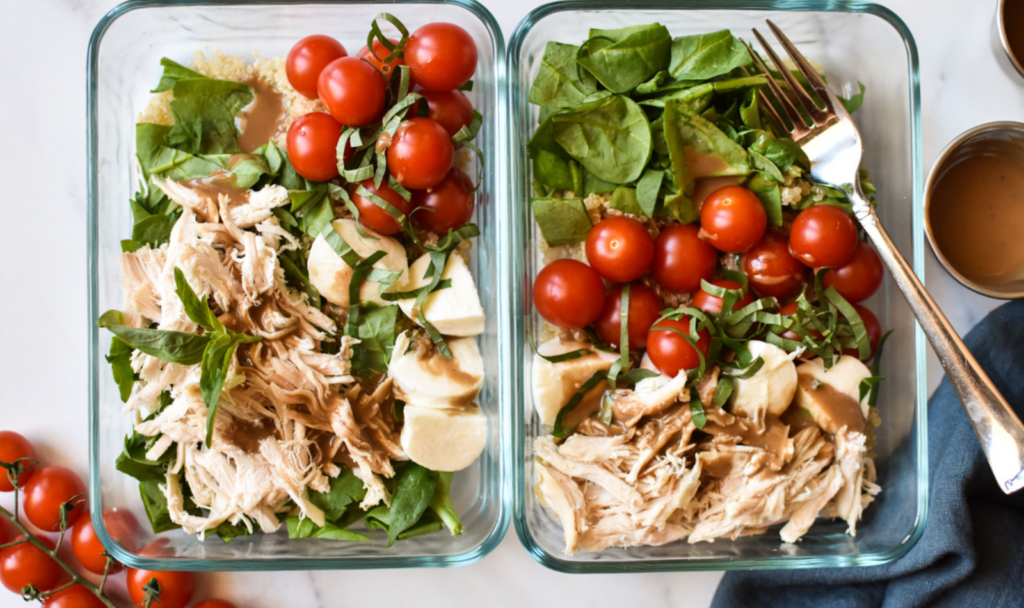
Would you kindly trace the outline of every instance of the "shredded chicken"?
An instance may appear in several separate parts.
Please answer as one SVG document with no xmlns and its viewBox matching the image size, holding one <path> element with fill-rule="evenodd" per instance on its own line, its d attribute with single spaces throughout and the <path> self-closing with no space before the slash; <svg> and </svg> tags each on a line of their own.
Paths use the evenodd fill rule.
<svg viewBox="0 0 1024 608">
<path fill-rule="evenodd" d="M 388 407 L 381 407 L 390 397 L 390 380 L 368 393 L 362 392 L 350 369 L 354 339 L 342 336 L 337 354 L 322 353 L 321 344 L 338 332 L 334 319 L 308 304 L 306 296 L 287 286 L 277 255 L 284 249 L 299 247 L 298 242 L 278 225 L 272 209 L 289 201 L 287 191 L 277 185 L 250 192 L 240 202 L 221 192 L 215 200 L 181 182 L 153 180 L 183 210 L 166 245 L 121 254 L 124 322 L 131 326 L 197 332 L 197 326 L 187 316 L 176 290 L 174 271 L 178 267 L 199 297 L 206 296 L 222 323 L 234 331 L 261 337 L 262 342 L 240 345 L 230 365 L 215 420 L 212 444 L 205 445 L 207 408 L 199 390 L 200 365 L 184 366 L 136 352 L 131 364 L 142 380 L 126 404 L 125 411 L 156 414 L 136 424 L 135 431 L 155 439 L 146 455 L 155 460 L 173 448 L 173 458 L 161 490 L 167 498 L 170 518 L 190 533 L 205 535 L 224 522 L 267 531 L 277 530 L 284 514 L 294 512 L 323 526 L 325 514 L 309 500 L 309 491 L 328 491 L 330 477 L 340 474 L 339 462 L 350 465 L 368 489 L 363 508 L 391 501 L 381 478 L 394 475 L 391 459 L 407 459 L 398 442 L 399 431 Z M 185 482 L 198 511 L 186 510 Z M 161 411 L 159 404 L 166 390 L 172 399 Z"/>
<path fill-rule="evenodd" d="M 764 533 L 772 526 L 782 526 L 778 534 L 785 543 L 797 542 L 821 516 L 845 519 L 853 535 L 864 508 L 881 489 L 874 483 L 874 466 L 865 449 L 866 435 L 841 429 L 833 438 L 813 426 L 794 431 L 776 420 L 753 421 L 715 409 L 707 409 L 705 426 L 699 430 L 692 419 L 685 373 L 674 379 L 638 385 L 638 389 L 613 391 L 615 422 L 608 426 L 590 417 L 561 443 L 550 437 L 537 438 L 534 448 L 538 478 L 535 493 L 562 525 L 567 553 L 603 550 L 610 547 L 654 546 L 682 540 L 692 543 Z M 711 405 L 719 370 L 715 366 L 694 389 L 706 408 Z"/>
</svg>

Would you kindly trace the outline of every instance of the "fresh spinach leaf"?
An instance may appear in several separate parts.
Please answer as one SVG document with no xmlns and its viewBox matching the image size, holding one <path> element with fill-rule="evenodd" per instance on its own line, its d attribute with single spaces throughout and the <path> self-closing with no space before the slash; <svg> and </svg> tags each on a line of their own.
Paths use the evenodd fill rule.
<svg viewBox="0 0 1024 608">
<path fill-rule="evenodd" d="M 201 362 L 209 337 L 183 332 L 129 327 L 122 324 L 120 311 L 112 310 L 103 314 L 97 323 L 99 327 L 108 329 L 130 347 L 165 361 L 185 365 L 192 365 Z"/>
<path fill-rule="evenodd" d="M 636 198 L 640 209 L 643 215 L 654 218 L 654 216 L 660 190 L 665 177 L 665 172 L 653 169 L 647 169 L 637 183 L 636 192 Z"/>
<path fill-rule="evenodd" d="M 161 245 L 168 242 L 174 225 L 178 218 L 178 214 L 172 215 L 151 215 L 137 222 L 133 226 L 131 240 L 141 244 L 148 245 L 153 248 L 157 248 Z"/>
<path fill-rule="evenodd" d="M 566 152 L 599 178 L 605 181 L 618 184 L 630 183 L 640 177 L 651 155 L 652 142 L 650 125 L 642 109 L 633 101 L 626 96 L 613 95 L 582 105 L 573 110 L 555 114 L 551 118 L 554 122 L 554 139 Z"/>
<path fill-rule="evenodd" d="M 769 221 L 772 226 L 780 227 L 783 221 L 782 212 L 781 194 L 779 185 L 774 179 L 759 171 L 753 175 L 745 186 L 756 194 L 761 201 L 766 211 Z"/>
<path fill-rule="evenodd" d="M 179 64 L 167 58 L 162 58 L 160 62 L 164 69 L 161 79 L 156 88 L 151 91 L 151 93 L 156 93 L 172 89 L 174 85 L 179 79 L 192 78 L 206 78 L 203 75 Z"/>
<path fill-rule="evenodd" d="M 783 172 L 788 170 L 796 160 L 796 154 L 783 141 L 776 138 L 770 133 L 762 130 L 756 137 L 753 143 L 749 146 L 749 150 L 760 154 L 777 166 L 779 171 Z"/>
<path fill-rule="evenodd" d="M 437 482 L 437 473 L 414 463 L 404 468 L 399 474 L 389 510 L 388 530 L 388 546 L 392 545 L 402 533 L 413 526 L 422 516 L 429 506 L 434 495 Z"/>
<path fill-rule="evenodd" d="M 553 115 L 549 115 L 540 125 L 527 144 L 528 153 L 533 162 L 533 180 L 557 190 L 564 190 L 575 191 L 575 178 L 571 165 L 576 163 L 554 139 L 554 126 Z"/>
<path fill-rule="evenodd" d="M 136 151 L 141 167 L 146 175 L 159 174 L 178 166 L 194 157 L 189 153 L 166 146 L 167 137 L 172 127 L 150 123 L 136 123 Z"/>
<path fill-rule="evenodd" d="M 555 247 L 584 241 L 592 226 L 591 220 L 581 199 L 549 198 L 532 198 L 531 203 L 531 209 L 543 236 L 550 246 Z"/>
<path fill-rule="evenodd" d="M 613 191 L 608 204 L 609 207 L 632 215 L 642 215 L 643 213 L 638 201 L 637 191 L 636 189 L 623 186 L 619 186 Z"/>
<path fill-rule="evenodd" d="M 372 309 L 361 319 L 356 333 L 361 342 L 355 346 L 352 364 L 354 370 L 372 373 L 386 373 L 390 355 L 396 339 L 396 326 L 399 306 L 394 305 Z"/>
<path fill-rule="evenodd" d="M 683 192 L 696 178 L 738 175 L 745 175 L 750 172 L 748 154 L 742 147 L 705 118 L 693 112 L 685 102 L 674 100 L 666 104 L 664 118 L 666 140 L 672 164 L 676 186 Z"/>
<path fill-rule="evenodd" d="M 582 45 L 577 56 L 577 63 L 590 73 L 609 90 L 616 93 L 627 93 L 653 76 L 668 67 L 672 40 L 667 28 L 656 23 L 611 30 L 590 30 L 591 38 Z"/>
<path fill-rule="evenodd" d="M 673 40 L 671 44 L 671 57 L 668 71 L 675 80 L 682 81 L 705 80 L 731 72 L 735 68 L 749 64 L 751 59 L 744 45 L 727 30 L 721 30 L 716 32 L 680 37 Z"/>
<path fill-rule="evenodd" d="M 546 46 L 538 74 L 530 88 L 528 102 L 553 109 L 570 109 L 581 103 L 585 97 L 597 91 L 596 81 L 590 73 L 577 69 L 576 58 L 578 46 L 549 41 Z"/>
<path fill-rule="evenodd" d="M 453 536 L 457 536 L 466 530 L 451 500 L 450 489 L 454 476 L 454 472 L 438 472 L 437 481 L 434 492 L 430 502 L 430 509 L 444 524 Z"/>
<path fill-rule="evenodd" d="M 293 251 L 279 252 L 278 258 L 288 284 L 307 295 L 309 305 L 319 309 L 322 303 L 320 293 L 311 282 L 308 276 L 307 272 L 301 264 L 296 262 L 294 258 L 299 256 L 298 252 Z"/>
<path fill-rule="evenodd" d="M 237 143 L 238 130 L 235 125 L 235 116 L 247 105 L 252 102 L 254 94 L 251 86 L 239 82 L 192 77 L 176 79 L 172 89 L 174 98 L 170 103 L 174 124 L 166 139 L 168 145 L 193 155 L 204 154 L 229 154 L 241 151 Z"/>
<path fill-rule="evenodd" d="M 598 177 L 589 171 L 581 170 L 583 181 L 583 196 L 585 197 L 591 194 L 606 194 L 613 191 L 618 185 L 603 180 Z"/>
<path fill-rule="evenodd" d="M 246 526 L 240 523 L 235 525 L 225 520 L 210 532 L 216 535 L 224 542 L 228 543 L 235 538 L 249 536 L 251 533 Z"/>
<path fill-rule="evenodd" d="M 349 506 L 362 500 L 365 496 L 365 487 L 362 481 L 358 479 L 350 469 L 346 469 L 338 477 L 331 479 L 329 492 L 323 493 L 313 491 L 309 493 L 310 502 L 325 512 L 325 519 L 329 522 L 334 522 L 344 516 Z"/>
<path fill-rule="evenodd" d="M 847 112 L 851 114 L 857 110 L 863 104 L 866 87 L 863 83 L 858 82 L 860 92 L 851 96 L 849 99 L 837 96 Z"/>
<path fill-rule="evenodd" d="M 180 526 L 171 520 L 166 498 L 159 487 L 165 480 L 150 479 L 139 483 L 141 497 L 147 517 L 150 522 L 154 533 L 158 534 L 179 528 Z"/>
<path fill-rule="evenodd" d="M 398 536 L 399 541 L 420 536 L 436 533 L 442 529 L 442 523 L 436 515 L 432 511 L 427 511 L 418 522 Z"/>
</svg>

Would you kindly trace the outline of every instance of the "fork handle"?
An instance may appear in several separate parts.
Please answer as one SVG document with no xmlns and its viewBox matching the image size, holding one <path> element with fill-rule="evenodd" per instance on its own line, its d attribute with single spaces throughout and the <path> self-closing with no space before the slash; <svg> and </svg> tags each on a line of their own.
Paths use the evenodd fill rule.
<svg viewBox="0 0 1024 608">
<path fill-rule="evenodd" d="M 939 359 L 970 420 L 991 468 L 1001 489 L 1008 495 L 1024 487 L 1024 426 L 955 331 L 883 228 L 873 207 L 856 184 L 851 199 L 857 217 L 908 303 Z"/>
</svg>

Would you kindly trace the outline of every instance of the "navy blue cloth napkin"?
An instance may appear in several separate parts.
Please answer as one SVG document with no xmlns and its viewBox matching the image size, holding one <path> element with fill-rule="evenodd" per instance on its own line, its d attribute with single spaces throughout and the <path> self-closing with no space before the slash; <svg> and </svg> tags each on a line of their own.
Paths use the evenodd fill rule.
<svg viewBox="0 0 1024 608">
<path fill-rule="evenodd" d="M 928 438 L 929 445 L 930 507 L 923 535 L 905 556 L 890 564 L 876 567 L 734 572 L 726 573 L 715 595 L 711 608 L 768 606 L 830 608 L 879 607 L 904 608 L 930 606 L 958 608 L 1024 606 L 1024 490 L 1008 497 L 1000 491 L 959 401 L 946 378 L 929 401 Z M 1015 301 L 997 308 L 966 336 L 967 345 L 1016 412 L 1024 419 L 1024 301 Z M 877 517 L 872 525 L 885 525 Z"/>
</svg>

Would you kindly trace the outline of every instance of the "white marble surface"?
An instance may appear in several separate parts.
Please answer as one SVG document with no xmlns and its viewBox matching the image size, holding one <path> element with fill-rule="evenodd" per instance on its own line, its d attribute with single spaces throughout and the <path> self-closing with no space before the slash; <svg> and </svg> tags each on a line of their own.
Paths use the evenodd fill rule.
<svg viewBox="0 0 1024 608">
<path fill-rule="evenodd" d="M 34 442 L 43 461 L 67 465 L 86 477 L 86 286 L 85 63 L 87 42 L 93 27 L 116 0 L 0 0 L 0 83 L 0 139 L 5 147 L 0 169 L 4 231 L 0 232 L 0 285 L 4 285 L 0 305 L 0 427 L 18 430 Z M 499 547 L 481 562 L 463 569 L 360 572 L 225 573 L 200 575 L 196 598 L 219 596 L 243 606 L 350 606 L 412 605 L 430 607 L 553 605 L 698 607 L 708 605 L 721 573 L 567 576 L 550 571 L 535 563 L 522 549 L 513 530 Z M 924 161 L 927 169 L 945 143 L 970 126 L 999 119 L 1024 120 L 1024 83 L 1011 70 L 993 43 L 995 0 L 896 0 L 884 2 L 908 23 L 920 49 L 923 110 Z M 929 251 L 926 276 L 930 289 L 959 331 L 965 332 L 1000 302 L 969 292 L 946 275 Z M 518 22 L 540 1 L 484 0 L 509 38 Z M 942 372 L 932 355 L 929 362 L 929 390 L 937 386 Z M 19 598 L 0 589 L 0 608 L 24 605 Z"/>
</svg>

